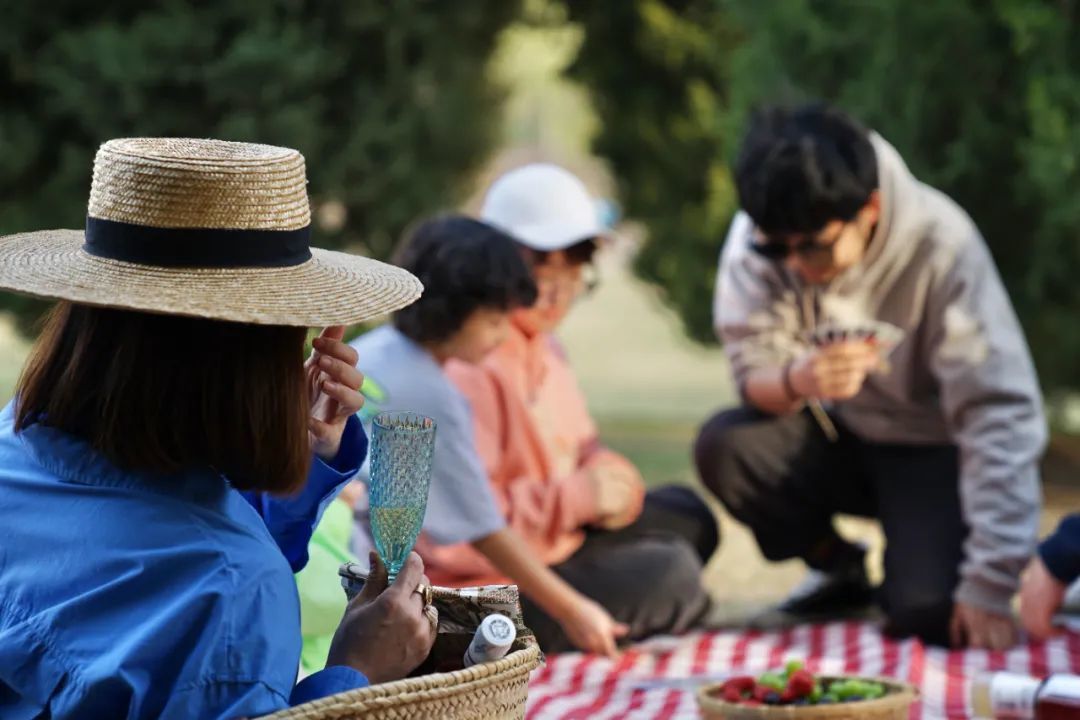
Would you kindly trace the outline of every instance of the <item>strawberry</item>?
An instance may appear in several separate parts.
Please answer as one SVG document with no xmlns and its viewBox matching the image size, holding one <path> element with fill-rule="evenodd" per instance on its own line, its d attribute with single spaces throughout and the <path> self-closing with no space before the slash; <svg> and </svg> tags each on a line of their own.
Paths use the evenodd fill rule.
<svg viewBox="0 0 1080 720">
<path fill-rule="evenodd" d="M 736 703 L 742 700 L 743 696 L 742 692 L 737 689 L 739 688 L 726 686 L 722 689 L 722 698 L 725 702 Z"/>
<path fill-rule="evenodd" d="M 809 696 L 813 692 L 815 681 L 813 675 L 807 670 L 801 669 L 791 674 L 789 679 L 786 690 L 791 692 L 793 699 Z"/>
<path fill-rule="evenodd" d="M 729 679 L 724 685 L 737 687 L 740 691 L 749 693 L 752 692 L 756 684 L 756 680 L 751 676 L 738 676 Z"/>
</svg>

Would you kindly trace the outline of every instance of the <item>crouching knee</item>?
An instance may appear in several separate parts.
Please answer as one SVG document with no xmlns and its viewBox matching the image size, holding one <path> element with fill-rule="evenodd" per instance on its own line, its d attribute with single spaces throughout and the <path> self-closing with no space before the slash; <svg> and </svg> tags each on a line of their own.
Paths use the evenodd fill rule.
<svg viewBox="0 0 1080 720">
<path fill-rule="evenodd" d="M 739 428 L 747 425 L 749 411 L 742 408 L 719 413 L 704 424 L 700 430 L 694 446 L 694 457 L 695 465 L 702 483 L 727 507 L 736 502 L 741 484 L 740 474 L 736 471 L 740 455 Z"/>
</svg>

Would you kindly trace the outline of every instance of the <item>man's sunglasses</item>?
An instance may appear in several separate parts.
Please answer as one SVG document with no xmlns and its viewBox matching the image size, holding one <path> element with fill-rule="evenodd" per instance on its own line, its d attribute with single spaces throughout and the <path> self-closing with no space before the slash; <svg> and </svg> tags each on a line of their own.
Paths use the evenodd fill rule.
<svg viewBox="0 0 1080 720">
<path fill-rule="evenodd" d="M 786 260 L 795 253 L 805 260 L 811 262 L 831 259 L 834 247 L 847 225 L 845 224 L 833 238 L 826 240 L 813 237 L 805 237 L 795 242 L 789 242 L 767 238 L 752 240 L 750 246 L 753 251 L 764 258 L 777 262 Z"/>
</svg>

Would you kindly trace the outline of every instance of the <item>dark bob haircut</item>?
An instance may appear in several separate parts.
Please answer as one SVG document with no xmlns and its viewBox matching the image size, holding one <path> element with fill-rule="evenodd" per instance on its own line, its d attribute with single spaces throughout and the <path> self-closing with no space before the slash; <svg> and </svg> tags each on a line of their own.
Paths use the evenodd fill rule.
<svg viewBox="0 0 1080 720">
<path fill-rule="evenodd" d="M 530 306 L 536 301 L 537 289 L 526 261 L 513 238 L 490 226 L 465 216 L 451 215 L 436 218 L 423 223 L 410 233 L 395 255 L 394 262 L 417 277 L 424 284 L 424 293 L 418 301 L 394 314 L 394 324 L 405 336 L 420 344 L 443 342 L 458 332 L 471 314 L 479 308 L 506 310 Z"/>
<path fill-rule="evenodd" d="M 308 433 L 309 403 L 304 364 L 305 328 L 256 325 L 88 306 L 60 301 L 49 314 L 24 369 L 16 389 L 15 430 L 41 423 L 82 439 L 120 468 L 159 476 L 166 483 L 169 475 L 196 468 L 214 468 L 237 488 L 289 494 L 303 486 L 311 461 Z"/>
<path fill-rule="evenodd" d="M 792 109 L 772 107 L 758 111 L 752 117 L 736 163 L 735 178 L 741 206 L 765 235 L 809 234 L 817 232 L 833 220 L 850 221 L 868 201 L 872 192 L 878 188 L 878 169 L 868 130 L 842 111 L 822 104 L 813 104 Z"/>
</svg>

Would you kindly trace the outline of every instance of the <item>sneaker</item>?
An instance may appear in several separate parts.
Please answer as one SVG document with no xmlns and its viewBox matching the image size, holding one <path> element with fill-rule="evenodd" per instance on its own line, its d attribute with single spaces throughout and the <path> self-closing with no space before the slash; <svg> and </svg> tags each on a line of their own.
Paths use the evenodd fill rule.
<svg viewBox="0 0 1080 720">
<path fill-rule="evenodd" d="M 862 563 L 852 563 L 841 570 L 827 573 L 809 568 L 806 576 L 800 583 L 777 608 L 786 614 L 819 618 L 823 617 L 846 616 L 873 605 L 875 601 L 875 593 L 865 569 Z"/>
</svg>

